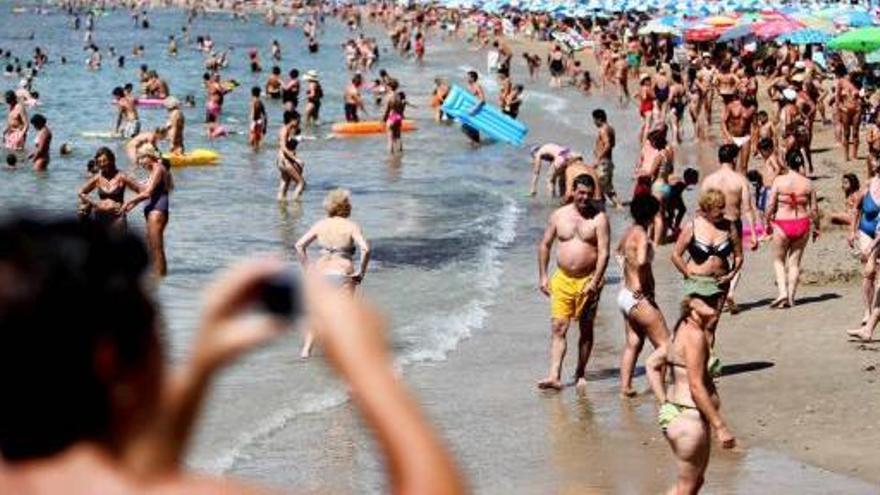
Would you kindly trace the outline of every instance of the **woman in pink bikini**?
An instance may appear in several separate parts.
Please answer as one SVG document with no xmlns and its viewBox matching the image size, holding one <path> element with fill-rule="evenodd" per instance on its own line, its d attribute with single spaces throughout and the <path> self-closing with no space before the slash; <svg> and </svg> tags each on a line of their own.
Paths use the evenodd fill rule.
<svg viewBox="0 0 880 495">
<path fill-rule="evenodd" d="M 787 153 L 785 162 L 787 169 L 774 179 L 769 195 L 766 210 L 766 223 L 768 232 L 772 232 L 773 259 L 779 296 L 770 304 L 770 308 L 794 307 L 802 257 L 812 228 L 812 236 L 814 240 L 818 237 L 819 232 L 817 198 L 810 179 L 803 175 L 804 157 L 800 152 L 794 150 Z"/>
</svg>

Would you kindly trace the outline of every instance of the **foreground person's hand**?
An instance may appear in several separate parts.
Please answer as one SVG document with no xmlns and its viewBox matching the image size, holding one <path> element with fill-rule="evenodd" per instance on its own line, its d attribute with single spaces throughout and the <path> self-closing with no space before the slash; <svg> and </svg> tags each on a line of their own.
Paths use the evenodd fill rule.
<svg viewBox="0 0 880 495">
<path fill-rule="evenodd" d="M 274 258 L 238 263 L 216 279 L 204 292 L 202 315 L 189 361 L 179 369 L 168 375 L 162 389 L 158 413 L 151 423 L 143 428 L 143 433 L 126 447 L 126 460 L 130 467 L 143 473 L 174 471 L 180 466 L 203 400 L 216 371 L 244 352 L 263 344 L 282 333 L 289 324 L 287 320 L 264 314 L 248 314 L 267 279 L 285 269 L 286 264 Z"/>
<path fill-rule="evenodd" d="M 276 337 L 290 325 L 285 319 L 267 314 L 255 314 L 247 312 L 253 305 L 267 279 L 286 269 L 285 263 L 279 259 L 265 258 L 236 264 L 215 280 L 204 292 L 201 322 L 198 329 L 192 354 L 193 362 L 207 370 L 213 370 L 230 362 L 242 353 L 263 344 Z"/>
</svg>

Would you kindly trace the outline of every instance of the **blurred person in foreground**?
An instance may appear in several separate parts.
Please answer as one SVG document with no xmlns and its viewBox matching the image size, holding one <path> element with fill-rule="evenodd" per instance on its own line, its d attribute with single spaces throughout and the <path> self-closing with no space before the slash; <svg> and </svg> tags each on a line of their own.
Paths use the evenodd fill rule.
<svg viewBox="0 0 880 495">
<path fill-rule="evenodd" d="M 245 262 L 232 267 L 205 290 L 201 317 L 189 361 L 172 372 L 165 360 L 159 325 L 159 309 L 144 289 L 148 256 L 140 239 L 93 223 L 23 217 L 0 223 L 0 333 L 4 340 L 0 354 L 0 385 L 5 403 L 0 410 L 0 493 L 31 494 L 262 493 L 271 491 L 226 479 L 190 474 L 183 469 L 182 461 L 207 389 L 216 373 L 239 355 L 282 334 L 290 321 L 261 311 L 256 303 L 270 279 L 284 272 L 286 264 L 272 258 Z M 347 383 L 353 398 L 376 437 L 389 470 L 390 490 L 395 493 L 444 494 L 462 493 L 464 488 L 454 463 L 410 396 L 394 376 L 383 334 L 386 326 L 376 312 L 359 299 L 339 296 L 317 277 L 304 280 L 304 307 L 326 351 L 328 360 Z M 95 318 L 95 308 L 99 306 L 102 318 Z"/>
</svg>

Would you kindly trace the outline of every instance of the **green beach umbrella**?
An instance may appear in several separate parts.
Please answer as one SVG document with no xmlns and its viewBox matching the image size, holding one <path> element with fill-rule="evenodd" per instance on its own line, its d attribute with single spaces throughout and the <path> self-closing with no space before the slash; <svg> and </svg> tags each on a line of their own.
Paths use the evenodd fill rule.
<svg viewBox="0 0 880 495">
<path fill-rule="evenodd" d="M 843 34 L 833 39 L 828 43 L 828 47 L 837 50 L 842 50 L 856 52 L 872 52 L 880 49 L 880 27 L 867 27 L 856 29 Z"/>
</svg>

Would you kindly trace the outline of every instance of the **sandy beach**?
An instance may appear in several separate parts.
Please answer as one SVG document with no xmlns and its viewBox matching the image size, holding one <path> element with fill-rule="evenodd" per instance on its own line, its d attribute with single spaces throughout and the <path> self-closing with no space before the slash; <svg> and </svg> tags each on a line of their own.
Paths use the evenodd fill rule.
<svg viewBox="0 0 880 495">
<path fill-rule="evenodd" d="M 512 37 L 514 80 L 527 86 L 521 117 L 530 127 L 526 147 L 492 144 L 471 149 L 458 127 L 434 124 L 429 105 L 432 80 L 438 75 L 460 85 L 465 69 L 485 70 L 486 50 L 438 35 L 430 38 L 425 67 L 396 57 L 379 25 L 366 26 L 384 48 L 382 65 L 400 78 L 412 101 L 420 131 L 405 135 L 405 155 L 389 160 L 382 140 L 328 138 L 328 125 L 341 119 L 341 92 L 348 80 L 339 46 L 353 34 L 329 18 L 320 54 L 308 59 L 299 32 L 265 29 L 256 17 L 246 25 L 212 13 L 197 29 L 222 34 L 238 58 L 234 70 L 244 85 L 262 85 L 266 74 L 247 74 L 243 54 L 254 45 L 265 49 L 276 35 L 291 46 L 282 65 L 320 69 L 329 101 L 321 125 L 300 148 L 310 180 L 305 200 L 288 208 L 275 201 L 274 152 L 253 153 L 239 138 L 210 142 L 200 134 L 201 103 L 188 111 L 195 145 L 222 148 L 225 163 L 215 168 L 175 172 L 174 214 L 168 233 L 170 275 L 156 292 L 166 309 L 170 358 L 179 361 L 192 334 L 198 290 L 218 268 L 243 255 L 274 251 L 293 261 L 292 244 L 322 214 L 321 200 L 326 192 L 341 185 L 352 189 L 355 214 L 370 238 L 375 256 L 363 292 L 387 313 L 391 325 L 389 337 L 398 370 L 452 450 L 475 494 L 660 494 L 675 478 L 674 458 L 656 422 L 656 406 L 642 370 L 650 345 L 642 351 L 634 385 L 640 394 L 629 400 L 618 396 L 620 357 L 624 342 L 623 320 L 614 300 L 620 285 L 620 270 L 612 260 L 600 305 L 586 393 L 568 387 L 558 393 L 538 391 L 534 383 L 547 373 L 549 338 L 549 303 L 537 288 L 537 246 L 556 199 L 525 196 L 530 173 L 528 146 L 552 141 L 567 144 L 590 157 L 597 132 L 589 118 L 593 109 L 604 108 L 618 133 L 615 186 L 628 200 L 638 147 L 637 103 L 619 106 L 615 89 L 588 95 L 547 86 L 545 69 L 538 81 L 528 81 L 522 52 L 546 55 L 549 43 Z M 822 236 L 806 248 L 797 306 L 779 311 L 767 307 L 776 294 L 769 244 L 747 254 L 737 299 L 742 313 L 722 316 L 716 348 L 725 368 L 718 382 L 723 412 L 740 444 L 730 452 L 714 445 L 704 493 L 880 494 L 880 429 L 873 417 L 880 408 L 880 342 L 851 342 L 844 331 L 857 325 L 862 313 L 860 263 L 846 243 L 846 231 L 824 220 Z M 301 335 L 288 335 L 277 346 L 258 351 L 218 379 L 186 464 L 197 471 L 240 477 L 299 492 L 386 493 L 388 488 L 376 448 L 342 385 L 326 368 L 320 348 L 310 361 L 296 359 Z M 57 119 L 57 141 L 70 140 L 78 147 L 75 156 L 57 159 L 49 176 L 34 178 L 21 169 L 10 176 L 4 191 L 11 204 L 33 204 L 43 193 L 48 211 L 67 212 L 82 177 L 81 163 L 99 144 L 78 134 L 107 116 L 108 89 L 131 78 L 137 61 L 124 71 L 92 73 L 70 84 L 70 99 L 86 101 L 91 112 L 76 115 L 47 93 L 44 110 Z M 842 207 L 841 173 L 865 171 L 864 160 L 844 162 L 830 127 L 817 122 L 813 144 L 817 191 L 823 216 Z M 685 141 L 677 149 L 676 171 L 692 165 L 704 175 L 717 168 L 718 102 L 709 141 L 697 142 L 686 116 Z M 670 326 L 678 319 L 682 280 L 670 261 L 671 245 L 664 245 L 656 253 L 657 300 Z M 202 54 L 184 50 L 178 60 L 156 55 L 149 63 L 172 75 L 173 86 L 202 98 L 198 78 Z M 245 90 L 231 96 L 223 123 L 241 129 L 247 114 Z M 614 247 L 630 216 L 624 211 L 609 211 Z M 164 10 L 154 15 L 154 24 L 183 22 L 181 12 Z M 563 378 L 573 374 L 575 329 L 571 329 Z M 113 24 L 116 36 L 130 20 L 116 12 L 99 22 Z M 576 56 L 597 78 L 594 54 L 586 49 Z M 268 102 L 272 137 L 276 135 L 280 105 Z M 488 73 L 483 78 L 490 102 L 495 102 L 498 84 Z M 165 33 L 153 28 L 151 40 L 161 52 Z M 684 196 L 692 215 L 697 195 L 693 189 Z M 144 111 L 144 121 L 155 125 L 164 118 Z M 760 108 L 770 107 L 762 78 Z M 72 43 L 73 36 L 58 35 L 55 44 Z"/>
</svg>

